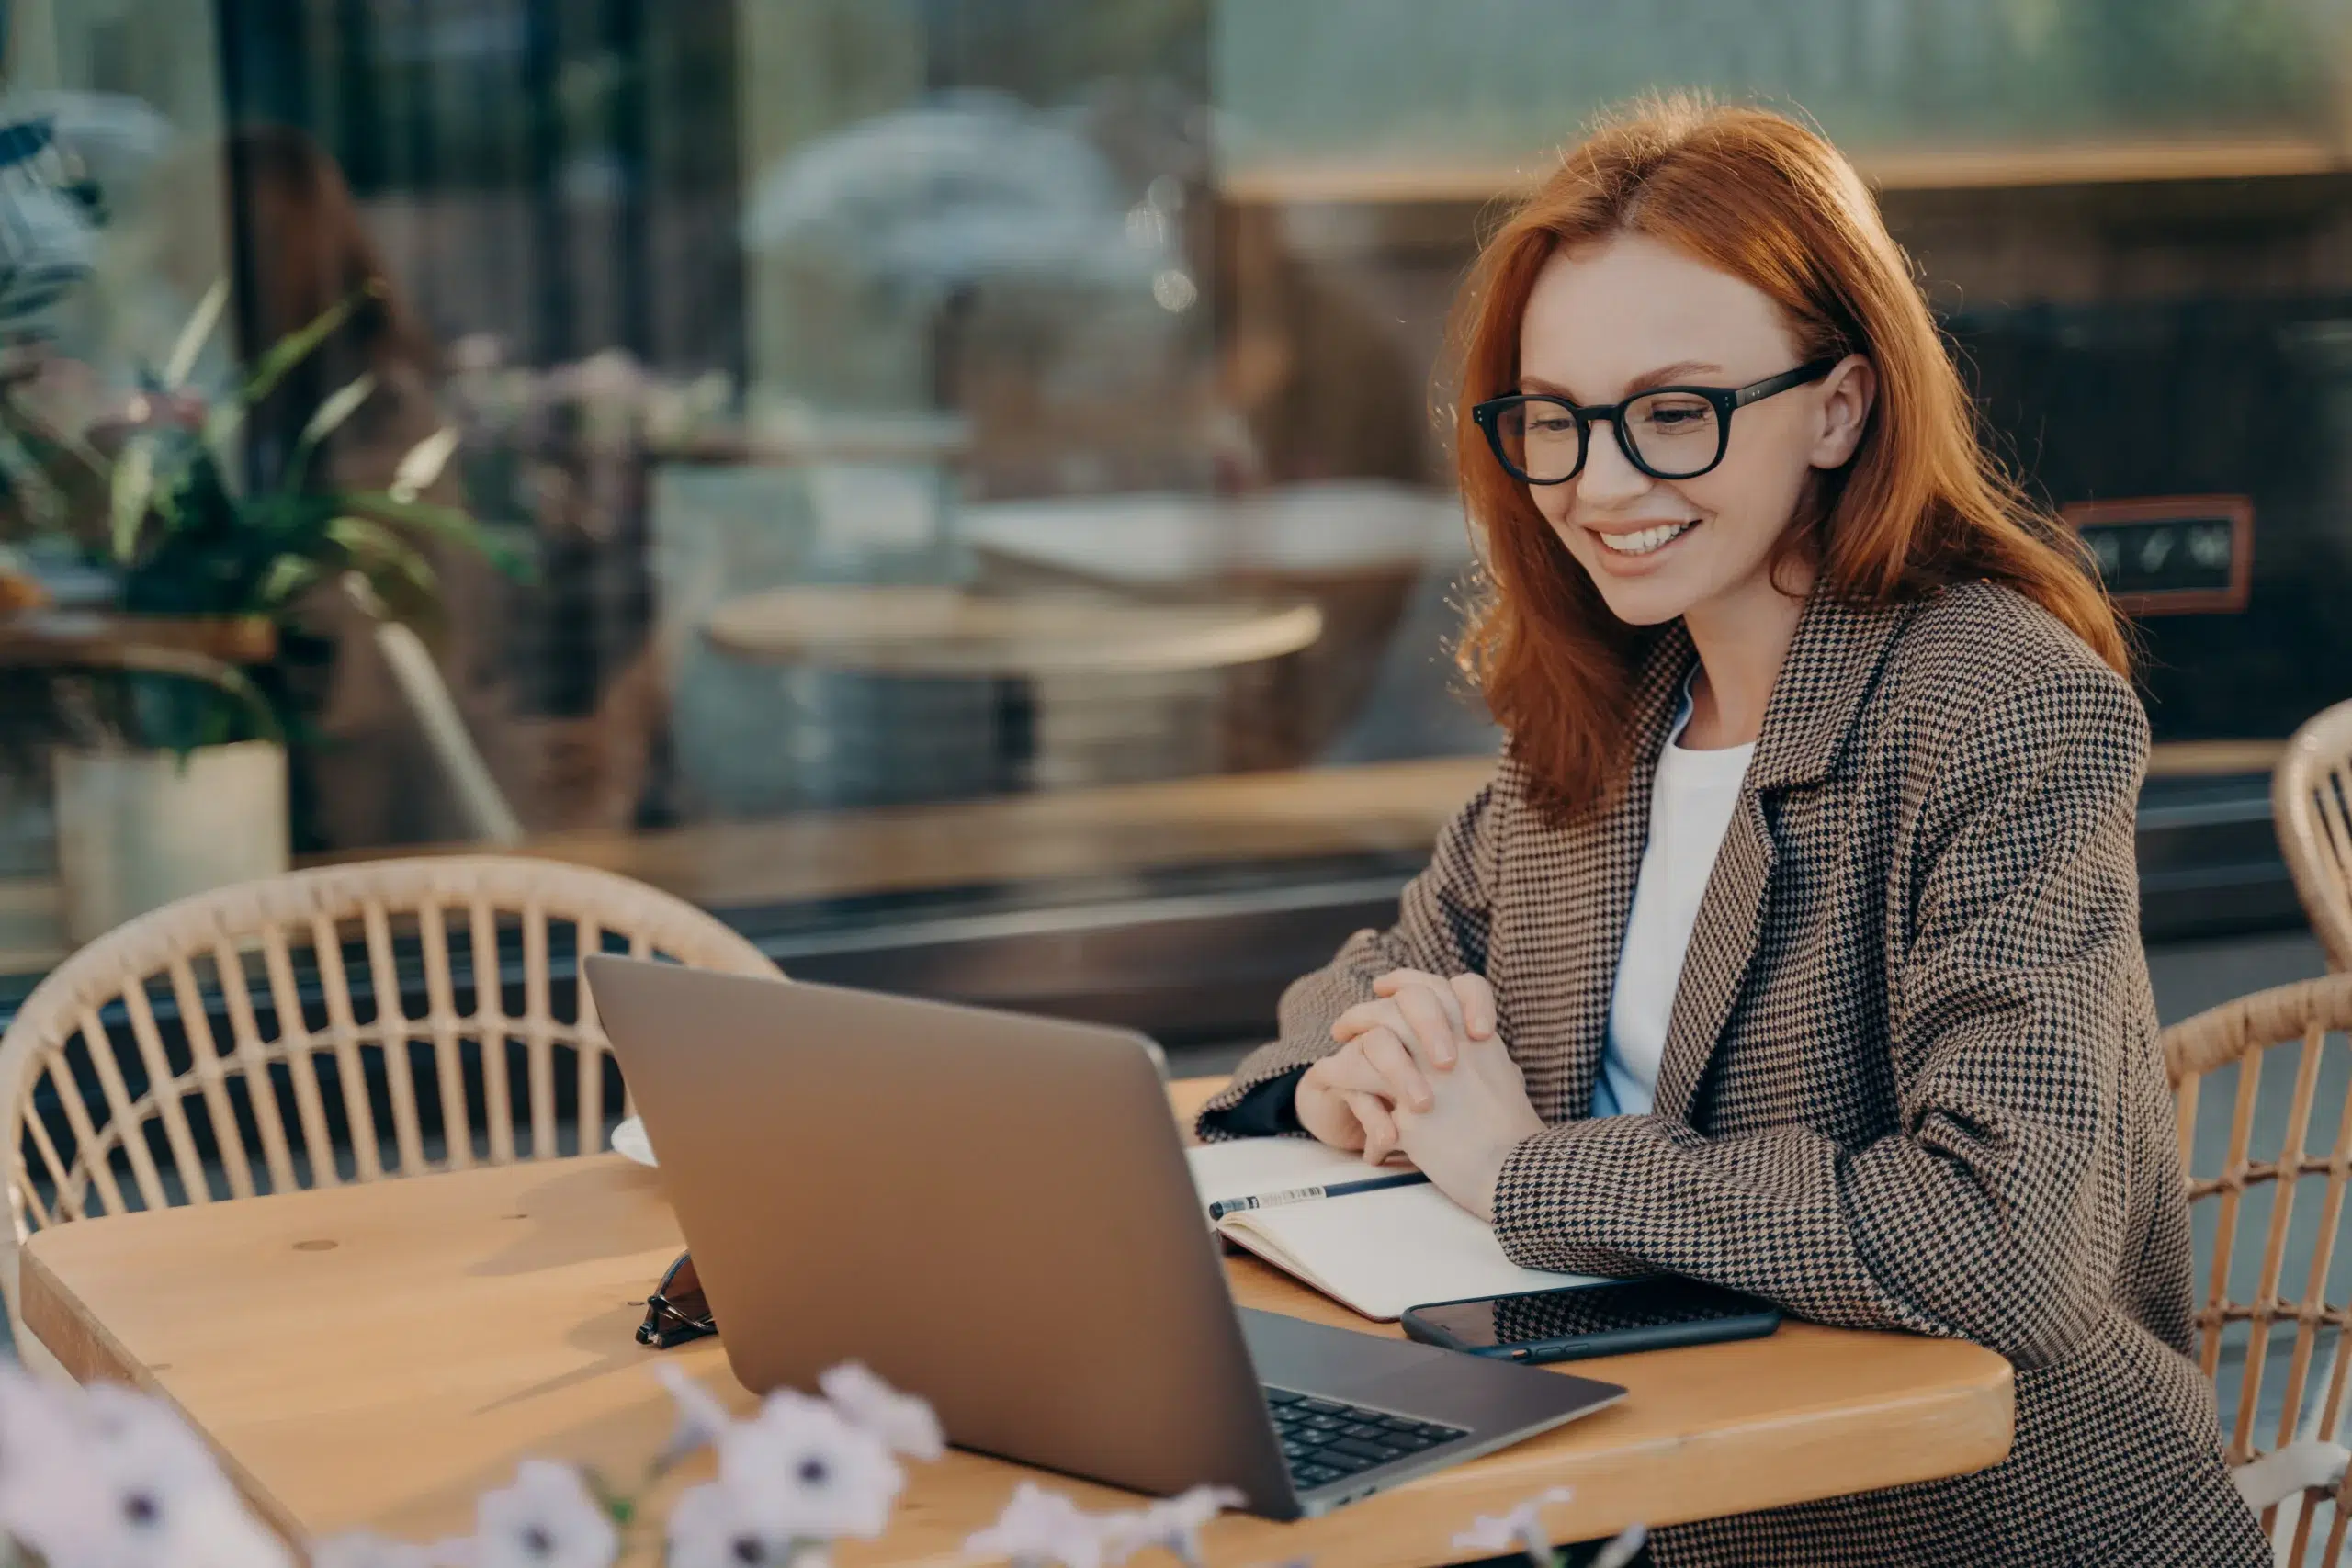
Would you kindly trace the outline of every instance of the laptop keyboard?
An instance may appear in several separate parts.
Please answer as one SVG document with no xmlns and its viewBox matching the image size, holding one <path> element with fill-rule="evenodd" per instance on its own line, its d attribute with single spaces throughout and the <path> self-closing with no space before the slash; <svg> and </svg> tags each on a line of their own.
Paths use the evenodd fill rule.
<svg viewBox="0 0 2352 1568">
<path fill-rule="evenodd" d="M 1264 1390 L 1290 1472 L 1300 1489 L 1317 1487 L 1467 1436 L 1468 1430 L 1269 1387 Z"/>
</svg>

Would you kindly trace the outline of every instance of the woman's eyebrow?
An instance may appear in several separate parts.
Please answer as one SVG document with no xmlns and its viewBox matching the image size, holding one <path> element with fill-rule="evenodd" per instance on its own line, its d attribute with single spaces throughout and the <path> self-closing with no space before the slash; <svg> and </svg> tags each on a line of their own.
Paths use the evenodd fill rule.
<svg viewBox="0 0 2352 1568">
<path fill-rule="evenodd" d="M 1722 374 L 1722 366 L 1711 362 L 1681 361 L 1656 368 L 1634 378 L 1626 385 L 1625 395 L 1629 396 L 1697 374 Z M 1575 403 L 1574 395 L 1563 385 L 1537 376 L 1522 375 L 1518 381 L 1521 393 L 1558 397 Z"/>
<path fill-rule="evenodd" d="M 1692 375 L 1708 374 L 1721 375 L 1724 367 L 1712 362 L 1682 361 L 1655 369 L 1634 378 L 1625 389 L 1628 395 L 1659 386 L 1679 381 Z"/>
</svg>

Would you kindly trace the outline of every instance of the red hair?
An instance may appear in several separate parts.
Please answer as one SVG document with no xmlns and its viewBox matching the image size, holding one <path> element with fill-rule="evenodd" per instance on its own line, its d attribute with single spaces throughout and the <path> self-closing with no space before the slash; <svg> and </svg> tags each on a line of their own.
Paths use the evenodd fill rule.
<svg viewBox="0 0 2352 1568">
<path fill-rule="evenodd" d="M 1559 169 L 1487 242 L 1460 306 L 1461 375 L 1454 417 L 1458 480 L 1484 547 L 1486 587 L 1458 650 L 1547 812 L 1565 819 L 1602 799 L 1621 773 L 1632 670 L 1654 633 L 1619 622 L 1517 482 L 1496 463 L 1469 412 L 1475 402 L 1518 389 L 1520 322 L 1539 272 L 1556 251 L 1632 232 L 1667 243 L 1765 292 L 1781 309 L 1802 361 L 1861 354 L 1876 367 L 1878 393 L 1855 457 L 1838 471 L 1818 473 L 1809 499 L 1775 550 L 1775 565 L 1800 556 L 1817 570 L 1817 590 L 1863 606 L 1915 600 L 1965 580 L 2004 582 L 2052 613 L 2117 671 L 2129 674 L 2129 656 L 2117 615 L 2069 536 L 2004 473 L 1979 438 L 1974 410 L 1905 257 L 1852 165 L 1822 137 L 1780 114 L 1750 107 L 1713 107 L 1678 98 L 1611 120 L 1566 154 Z"/>
</svg>

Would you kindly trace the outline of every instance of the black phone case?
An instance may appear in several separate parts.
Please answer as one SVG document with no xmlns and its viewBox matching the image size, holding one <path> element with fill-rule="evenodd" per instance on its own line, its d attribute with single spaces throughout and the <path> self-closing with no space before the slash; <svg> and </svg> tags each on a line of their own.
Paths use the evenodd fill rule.
<svg viewBox="0 0 2352 1568">
<path fill-rule="evenodd" d="M 1637 1326 L 1512 1346 L 1472 1346 L 1419 1316 L 1422 1307 L 1408 1308 L 1399 1322 L 1410 1339 L 1472 1355 L 1537 1365 L 1764 1337 L 1776 1331 L 1782 1314 L 1773 1308 L 1671 1324 Z M 1461 1304 L 1451 1303 L 1425 1303 L 1431 1307 Z"/>
</svg>

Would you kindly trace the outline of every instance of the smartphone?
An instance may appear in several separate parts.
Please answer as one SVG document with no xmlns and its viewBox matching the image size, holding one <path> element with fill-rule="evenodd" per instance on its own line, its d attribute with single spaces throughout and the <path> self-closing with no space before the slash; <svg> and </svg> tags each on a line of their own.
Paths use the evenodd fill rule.
<svg viewBox="0 0 2352 1568">
<path fill-rule="evenodd" d="M 1403 1330 L 1413 1339 L 1475 1355 L 1537 1363 L 1607 1356 L 1770 1335 L 1781 1320 L 1778 1310 L 1763 1301 L 1715 1286 L 1668 1274 L 1531 1293 L 1436 1303 L 1410 1308 L 1402 1316 Z"/>
</svg>

